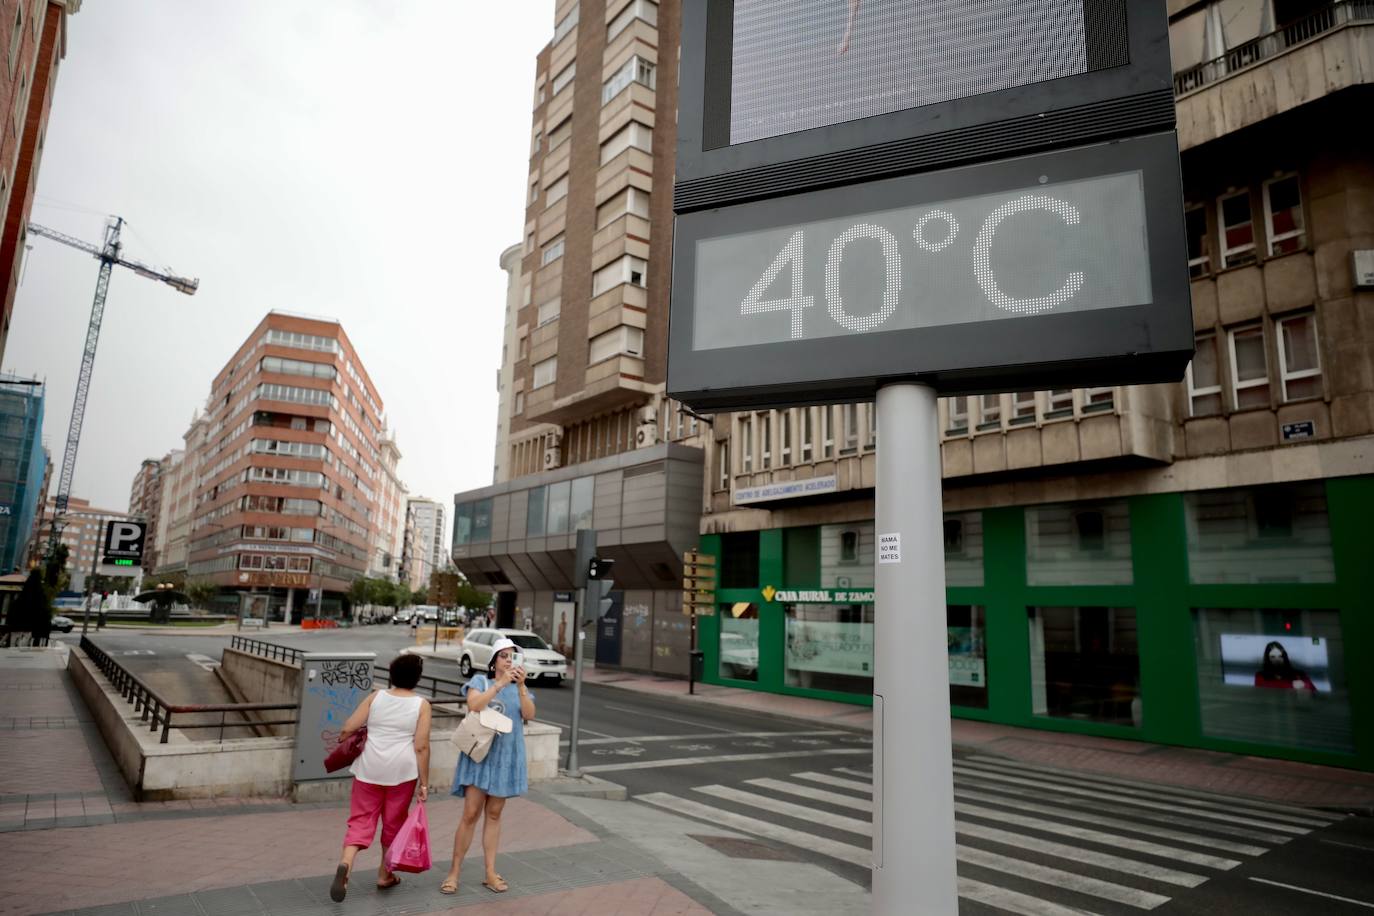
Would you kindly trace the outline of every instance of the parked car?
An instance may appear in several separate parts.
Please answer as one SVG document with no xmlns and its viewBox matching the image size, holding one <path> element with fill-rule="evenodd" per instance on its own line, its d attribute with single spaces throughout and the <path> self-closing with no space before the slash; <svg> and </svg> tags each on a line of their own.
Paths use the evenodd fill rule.
<svg viewBox="0 0 1374 916">
<path fill-rule="evenodd" d="M 51 623 L 51 629 L 65 633 L 69 633 L 73 631 L 75 625 L 72 619 L 62 615 L 53 615 Z"/>
<path fill-rule="evenodd" d="M 416 611 L 412 608 L 405 608 L 397 611 L 391 619 L 392 625 L 401 624 L 409 624 Z"/>
<path fill-rule="evenodd" d="M 511 639 L 525 657 L 525 667 L 528 679 L 535 681 L 548 681 L 557 687 L 567 675 L 567 658 L 554 650 L 538 635 L 528 630 L 481 628 L 469 631 L 461 644 L 460 669 L 464 677 L 471 677 L 475 671 L 485 671 L 490 667 L 493 643 L 498 639 L 504 637 Z"/>
</svg>

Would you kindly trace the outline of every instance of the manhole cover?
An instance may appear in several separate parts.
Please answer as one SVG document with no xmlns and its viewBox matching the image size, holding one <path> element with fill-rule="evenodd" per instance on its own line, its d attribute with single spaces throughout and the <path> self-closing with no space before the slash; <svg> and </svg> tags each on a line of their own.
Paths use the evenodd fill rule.
<svg viewBox="0 0 1374 916">
<path fill-rule="evenodd" d="M 708 835 L 688 835 L 692 838 L 731 858 L 744 859 L 786 861 L 801 861 L 800 857 L 792 852 L 747 839 Z"/>
</svg>

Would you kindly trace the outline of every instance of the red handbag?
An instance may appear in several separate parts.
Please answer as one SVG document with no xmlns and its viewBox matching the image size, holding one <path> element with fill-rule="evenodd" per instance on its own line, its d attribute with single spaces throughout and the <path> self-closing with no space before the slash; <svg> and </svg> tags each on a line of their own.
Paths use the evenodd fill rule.
<svg viewBox="0 0 1374 916">
<path fill-rule="evenodd" d="M 327 772 L 332 773 L 347 767 L 362 753 L 367 740 L 367 727 L 363 726 L 347 737 L 338 742 L 325 758 L 324 765 Z"/>
</svg>

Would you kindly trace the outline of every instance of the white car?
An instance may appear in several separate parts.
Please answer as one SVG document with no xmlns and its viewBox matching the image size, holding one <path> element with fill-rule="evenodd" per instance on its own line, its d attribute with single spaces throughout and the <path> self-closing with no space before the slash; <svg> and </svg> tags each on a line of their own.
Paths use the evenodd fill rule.
<svg viewBox="0 0 1374 916">
<path fill-rule="evenodd" d="M 65 633 L 71 633 L 75 626 L 74 622 L 71 618 L 61 615 L 54 615 L 51 620 L 51 629 Z"/>
<path fill-rule="evenodd" d="M 488 670 L 491 663 L 492 647 L 496 640 L 502 637 L 508 638 L 514 642 L 524 656 L 527 678 L 533 681 L 551 681 L 553 686 L 559 685 L 568 674 L 566 657 L 552 649 L 540 636 L 528 630 L 480 628 L 469 631 L 461 644 L 460 669 L 464 677 L 471 677 L 475 672 Z"/>
</svg>

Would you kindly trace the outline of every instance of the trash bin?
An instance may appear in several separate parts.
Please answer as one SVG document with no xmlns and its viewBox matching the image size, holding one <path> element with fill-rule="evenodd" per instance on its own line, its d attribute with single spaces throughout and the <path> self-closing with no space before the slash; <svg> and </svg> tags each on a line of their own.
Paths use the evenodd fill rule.
<svg viewBox="0 0 1374 916">
<path fill-rule="evenodd" d="M 690 653 L 690 679 L 693 681 L 702 681 L 704 670 L 704 652 L 701 650 L 692 650 Z"/>
</svg>

